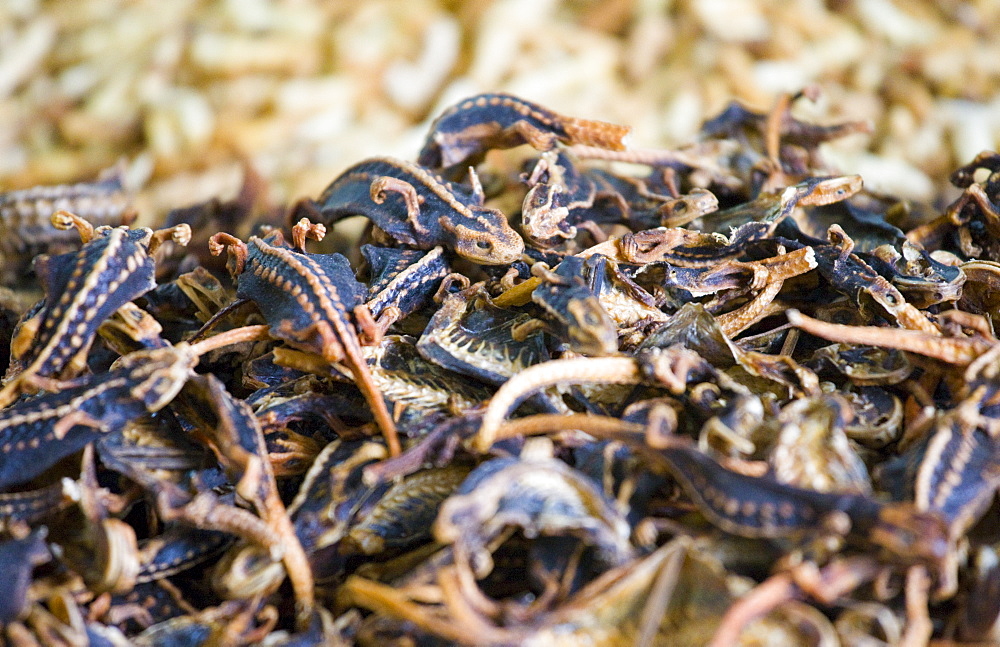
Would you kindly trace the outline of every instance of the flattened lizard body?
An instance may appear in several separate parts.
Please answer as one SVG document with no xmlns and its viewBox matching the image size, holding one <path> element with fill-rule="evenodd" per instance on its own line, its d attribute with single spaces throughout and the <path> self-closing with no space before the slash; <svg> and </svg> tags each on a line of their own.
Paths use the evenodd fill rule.
<svg viewBox="0 0 1000 647">
<path fill-rule="evenodd" d="M 39 377 L 65 379 L 78 373 L 100 325 L 120 307 L 154 288 L 154 260 L 146 252 L 152 232 L 147 229 L 131 230 L 121 227 L 108 230 L 76 252 L 42 258 L 35 266 L 45 285 L 46 298 L 36 315 L 25 320 L 19 327 L 12 343 L 12 362 L 4 389 L 0 391 L 0 406 L 5 406 L 15 399 L 24 385 Z"/>
<path fill-rule="evenodd" d="M 475 188 L 469 189 L 447 182 L 420 165 L 390 158 L 371 158 L 349 168 L 328 186 L 317 201 L 318 209 L 326 225 L 353 215 L 365 216 L 399 243 L 427 250 L 440 245 L 477 264 L 508 264 L 518 259 L 524 248 L 523 240 L 510 226 L 504 214 L 498 210 L 482 206 L 483 196 Z"/>
<path fill-rule="evenodd" d="M 475 164 L 491 149 L 509 148 L 527 143 L 539 150 L 550 150 L 559 142 L 570 145 L 579 144 L 620 151 L 626 149 L 626 139 L 632 128 L 600 121 L 563 116 L 539 105 L 508 94 L 490 93 L 471 97 L 445 110 L 432 125 L 430 133 L 417 159 L 420 164 L 434 168 L 454 167 L 460 164 Z"/>
<path fill-rule="evenodd" d="M 30 480 L 64 457 L 76 451 L 105 433 L 120 427 L 143 413 L 157 411 L 168 403 L 184 383 L 197 358 L 185 344 L 151 351 L 138 351 L 122 358 L 110 372 L 85 377 L 82 384 L 53 393 L 37 396 L 0 411 L 0 488 Z"/>
<path fill-rule="evenodd" d="M 848 198 L 862 188 L 861 177 L 856 175 L 830 178 L 814 178 L 786 188 L 779 193 L 763 194 L 752 202 L 712 214 L 713 223 L 723 222 L 733 228 L 730 236 L 678 228 L 657 228 L 625 235 L 620 239 L 612 239 L 586 250 L 578 255 L 585 256 L 600 253 L 624 262 L 666 262 L 679 267 L 693 268 L 714 266 L 718 263 L 739 258 L 750 244 L 772 235 L 778 224 L 798 206 L 814 206 L 830 204 Z"/>
<path fill-rule="evenodd" d="M 318 355 L 328 362 L 344 361 L 372 409 L 374 417 L 385 435 L 391 451 L 396 455 L 400 451 L 394 422 L 374 381 L 360 347 L 360 343 L 349 314 L 364 304 L 365 287 L 355 280 L 347 259 L 337 254 L 324 255 L 302 253 L 271 244 L 257 237 L 251 237 L 240 257 L 245 254 L 238 272 L 238 297 L 255 301 L 270 325 L 272 335 L 286 341 L 295 348 Z"/>
<path fill-rule="evenodd" d="M 0 193 L 0 256 L 7 258 L 36 251 L 60 244 L 68 245 L 79 241 L 74 231 L 62 231 L 52 226 L 50 219 L 53 213 L 62 210 L 73 212 L 96 226 L 129 224 L 135 214 L 129 212 L 130 197 L 124 186 L 123 175 L 120 169 L 112 169 L 95 181 L 51 186 L 41 186 L 20 190 Z"/>
</svg>

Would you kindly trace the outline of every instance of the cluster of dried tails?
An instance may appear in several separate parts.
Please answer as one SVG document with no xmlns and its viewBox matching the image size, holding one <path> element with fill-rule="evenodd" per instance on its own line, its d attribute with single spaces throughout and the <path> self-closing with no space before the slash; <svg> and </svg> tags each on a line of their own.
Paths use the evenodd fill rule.
<svg viewBox="0 0 1000 647">
<path fill-rule="evenodd" d="M 864 190 L 861 177 L 830 171 L 818 151 L 824 142 L 868 129 L 864 123 L 817 126 L 792 117 L 795 94 L 761 114 L 735 104 L 704 124 L 698 141 L 673 151 L 636 147 L 625 126 L 569 117 L 511 95 L 485 94 L 461 102 L 439 116 L 415 161 L 376 157 L 352 165 L 318 196 L 283 208 L 268 204 L 252 171 L 237 199 L 185 206 L 168 213 L 161 229 L 129 228 L 133 218 L 119 172 L 89 183 L 0 193 L 1 327 L 6 372 L 0 390 L 0 563 L 9 583 L 0 605 L 0 640 L 15 645 L 366 645 L 459 644 L 494 645 L 922 645 L 933 639 L 1000 640 L 1000 528 L 994 499 L 1000 479 L 1000 348 L 993 330 L 1000 311 L 1000 155 L 985 152 L 951 177 L 962 196 L 939 211 Z M 352 259 L 329 251 L 340 221 L 358 215 L 369 221 Z"/>
</svg>

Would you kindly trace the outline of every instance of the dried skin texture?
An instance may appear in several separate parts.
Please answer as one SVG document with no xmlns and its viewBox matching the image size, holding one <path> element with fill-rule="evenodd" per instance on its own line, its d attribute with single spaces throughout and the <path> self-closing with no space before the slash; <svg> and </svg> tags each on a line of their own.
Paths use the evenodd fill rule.
<svg viewBox="0 0 1000 647">
<path fill-rule="evenodd" d="M 4 534 L 18 542 L 46 523 L 61 566 L 39 568 L 24 554 L 10 571 L 28 575 L 2 634 L 24 643 L 83 642 L 84 630 L 144 644 L 190 638 L 225 644 L 292 642 L 384 644 L 406 640 L 508 644 L 705 642 L 846 643 L 831 621 L 849 609 L 882 604 L 901 622 L 894 636 L 906 644 L 950 638 L 959 618 L 985 614 L 967 595 L 985 578 L 966 557 L 998 542 L 986 513 L 997 492 L 998 377 L 991 261 L 1000 253 L 1000 156 L 985 152 L 951 178 L 964 194 L 943 212 L 862 189 L 861 178 L 827 167 L 818 145 L 865 129 L 861 120 L 819 125 L 801 117 L 818 91 L 807 88 L 772 100 L 765 113 L 737 103 L 705 122 L 700 141 L 674 150 L 628 146 L 625 128 L 591 121 L 511 95 L 472 96 L 433 121 L 421 163 L 379 155 L 327 173 L 294 204 L 254 200 L 252 171 L 236 201 L 187 210 L 203 247 L 213 221 L 245 236 L 211 235 L 209 252 L 227 251 L 230 283 L 198 253 L 176 253 L 193 235 L 178 211 L 160 232 L 97 227 L 74 214 L 56 213 L 55 227 L 76 229 L 84 247 L 78 255 L 37 260 L 46 300 L 25 315 L 23 286 L 0 300 L 14 362 L 0 422 L 0 511 Z M 315 86 L 273 102 L 257 91 L 278 83 L 273 72 L 262 72 L 241 95 L 274 113 L 298 104 L 297 128 L 339 120 L 306 117 Z M 555 43 L 562 38 L 540 6 L 533 21 L 497 19 L 505 0 L 483 9 L 491 24 L 544 25 Z M 255 39 L 288 28 L 281 16 L 249 12 L 235 22 L 257 25 Z M 320 103 L 334 112 L 366 104 L 340 86 Z M 608 27 L 625 40 L 632 30 L 666 24 L 646 14 Z M 198 30 L 161 51 L 163 65 L 205 34 Z M 338 57 L 359 64 L 369 49 L 335 41 Z M 199 115 L 192 86 L 179 99 L 186 119 Z M 307 254 L 313 240 L 345 253 Z M 367 215 L 360 241 L 348 219 Z M 232 131 L 225 145 L 254 147 Z M 155 114 L 157 98 L 144 95 L 144 109 Z M 360 265 L 350 246 L 367 242 Z M 732 36 L 747 24 L 728 16 Z M 73 111 L 64 99 L 46 111 Z"/>
<path fill-rule="evenodd" d="M 565 340 L 575 352 L 591 356 L 611 355 L 618 351 L 618 335 L 616 323 L 602 303 L 602 295 L 607 299 L 608 290 L 600 287 L 607 283 L 607 273 L 603 263 L 590 264 L 588 260 L 568 256 L 553 271 L 549 271 L 541 264 L 534 265 L 531 271 L 544 280 L 531 291 L 531 300 L 545 311 L 544 321 L 549 332 Z"/>
<path fill-rule="evenodd" d="M 779 481 L 819 491 L 847 492 L 871 494 L 871 484 L 865 465 L 857 453 L 850 445 L 843 426 L 845 417 L 850 415 L 846 403 L 832 397 L 822 399 L 803 399 L 789 405 L 778 418 L 783 424 L 776 444 L 768 458 Z"/>
<path fill-rule="evenodd" d="M 703 233 L 677 228 L 663 228 L 628 234 L 618 241 L 618 256 L 628 262 L 645 262 L 664 261 L 683 267 L 703 267 L 739 257 L 748 245 L 771 235 L 775 228 L 799 206 L 832 204 L 849 198 L 860 190 L 862 185 L 860 176 L 847 176 L 839 178 L 814 178 L 776 192 L 762 194 L 754 201 L 733 209 L 714 213 L 711 217 L 719 222 L 713 226 L 720 228 L 722 223 L 733 228 L 728 237 L 719 233 Z"/>
<path fill-rule="evenodd" d="M 908 377 L 913 370 L 912 365 L 905 354 L 894 349 L 887 350 L 872 346 L 857 346 L 846 344 L 835 344 L 817 350 L 813 357 L 813 362 L 819 364 L 828 363 L 857 385 L 890 385 L 899 383 Z"/>
<path fill-rule="evenodd" d="M 36 378 L 70 378 L 79 373 L 99 326 L 119 308 L 154 288 L 154 261 L 146 252 L 152 233 L 149 229 L 130 230 L 124 227 L 111 229 L 86 244 L 77 252 L 46 258 L 36 267 L 45 284 L 46 298 L 35 318 L 12 342 L 16 363 L 10 367 L 21 366 L 21 371 L 8 371 L 7 381 L 0 395 L 0 407 L 8 404 L 16 397 L 18 390 Z"/>
<path fill-rule="evenodd" d="M 426 470 L 410 476 L 390 488 L 366 517 L 347 534 L 350 540 L 358 545 L 365 554 L 372 555 L 380 553 L 388 549 L 403 547 L 419 543 L 429 537 L 428 529 L 432 519 L 436 517 L 440 504 L 451 496 L 468 475 L 468 470 L 460 466 Z"/>
<path fill-rule="evenodd" d="M 447 276 L 457 276 L 450 272 L 449 264 L 442 247 L 436 247 L 425 254 L 411 250 L 397 250 L 365 245 L 360 249 L 371 268 L 372 277 L 366 305 L 381 327 L 386 327 L 394 321 L 405 317 L 429 302 Z"/>
<path fill-rule="evenodd" d="M 964 402 L 949 415 L 941 419 L 931 437 L 914 482 L 914 499 L 919 509 L 937 511 L 948 521 L 953 535 L 960 536 L 982 515 L 998 484 L 995 469 L 995 436 L 978 426 L 979 420 L 974 412 L 976 403 L 974 397 Z"/>
<path fill-rule="evenodd" d="M 154 582 L 189 569 L 214 557 L 231 542 L 224 532 L 207 531 L 176 526 L 151 539 L 145 540 L 138 546 L 139 570 L 135 579 L 137 585 L 149 582 Z"/>
<path fill-rule="evenodd" d="M 47 486 L 33 490 L 0 494 L 0 523 L 6 528 L 21 522 L 32 524 L 48 516 L 59 512 L 76 501 L 79 497 L 79 490 L 75 482 L 67 478 Z"/>
<path fill-rule="evenodd" d="M 537 331 L 527 332 L 515 340 L 514 333 L 515 327 L 530 319 L 530 315 L 499 308 L 491 302 L 480 284 L 444 297 L 440 307 L 428 323 L 417 343 L 417 349 L 422 357 L 454 372 L 471 377 L 486 383 L 500 384 L 532 365 L 544 361 L 549 357 L 541 333 Z"/>
<path fill-rule="evenodd" d="M 90 377 L 74 388 L 37 397 L 14 405 L 0 412 L 0 428 L 4 442 L 0 447 L 0 488 L 28 480 L 39 474 L 63 457 L 75 452 L 104 433 L 109 432 L 147 412 L 157 411 L 168 403 L 183 385 L 197 358 L 188 351 L 169 348 L 134 354 L 126 358 L 118 369 Z"/>
<path fill-rule="evenodd" d="M 75 233 L 53 225 L 50 218 L 59 211 L 71 212 L 95 226 L 108 225 L 114 226 L 131 224 L 135 214 L 129 212 L 130 197 L 123 186 L 123 168 L 116 167 L 96 181 L 69 185 L 43 186 L 23 190 L 0 193 L 0 252 L 8 271 L 14 270 L 21 261 L 28 261 L 34 254 L 68 247 L 77 242 Z M 4 276 L 5 282 L 17 278 Z"/>
<path fill-rule="evenodd" d="M 576 644 L 580 641 L 592 641 L 598 644 L 616 644 L 623 641 L 638 644 L 656 644 L 664 639 L 693 644 L 704 643 L 717 625 L 727 605 L 739 594 L 744 583 L 724 575 L 718 563 L 698 546 L 683 538 L 669 543 L 650 555 L 606 574 L 561 608 L 550 615 L 545 626 L 536 633 L 529 644 L 544 644 L 548 641 L 558 644 Z"/>
<path fill-rule="evenodd" d="M 221 464 L 229 473 L 237 493 L 256 507 L 261 517 L 274 533 L 281 538 L 281 556 L 295 592 L 297 612 L 301 621 L 312 612 L 314 603 L 313 578 L 305 553 L 294 532 L 294 528 L 279 494 L 275 476 L 269 460 L 261 427 L 247 404 L 233 399 L 215 377 L 191 380 L 188 389 L 188 395 L 196 389 L 200 390 L 201 401 L 196 401 L 194 406 L 212 410 L 217 418 L 213 433 L 206 439 L 218 456 Z"/>
<path fill-rule="evenodd" d="M 587 568 L 600 571 L 623 564 L 632 558 L 633 551 L 628 539 L 628 525 L 609 500 L 583 475 L 566 466 L 561 461 L 530 459 L 519 461 L 497 459 L 482 465 L 470 475 L 456 493 L 443 503 L 433 528 L 436 541 L 452 546 L 458 576 L 469 598 L 474 601 L 482 596 L 471 578 L 482 579 L 493 571 L 496 563 L 491 549 L 517 529 L 528 539 L 554 537 L 577 538 L 583 546 L 593 548 L 593 562 Z M 493 605 L 486 598 L 477 603 L 484 611 Z"/>
<path fill-rule="evenodd" d="M 423 358 L 418 354 L 416 346 L 397 336 L 386 336 L 380 345 L 364 350 L 371 363 L 370 368 L 373 380 L 385 398 L 391 401 L 397 409 L 404 408 L 417 411 L 463 411 L 475 407 L 488 398 L 489 391 L 483 387 L 460 377 Z"/>
</svg>

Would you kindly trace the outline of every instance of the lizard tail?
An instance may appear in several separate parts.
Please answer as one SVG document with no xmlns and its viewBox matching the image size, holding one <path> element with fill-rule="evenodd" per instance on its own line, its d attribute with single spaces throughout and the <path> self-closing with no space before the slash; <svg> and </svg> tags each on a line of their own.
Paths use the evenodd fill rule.
<svg viewBox="0 0 1000 647">
<path fill-rule="evenodd" d="M 569 117 L 565 117 L 564 127 L 570 141 L 568 143 L 572 145 L 587 145 L 617 151 L 625 151 L 628 147 L 628 137 L 631 132 L 631 127 L 614 124 L 607 122 Z"/>
<path fill-rule="evenodd" d="M 359 388 L 368 402 L 376 422 L 381 430 L 391 457 L 399 456 L 402 452 L 401 446 L 394 421 L 388 410 L 385 401 L 370 372 L 367 365 L 359 350 L 357 360 L 350 362 L 352 373 Z"/>
</svg>

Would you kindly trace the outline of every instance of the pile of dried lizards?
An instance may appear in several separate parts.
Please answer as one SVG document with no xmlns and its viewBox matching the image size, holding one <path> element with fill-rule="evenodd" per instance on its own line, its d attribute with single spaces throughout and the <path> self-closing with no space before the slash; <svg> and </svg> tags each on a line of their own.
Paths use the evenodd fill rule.
<svg viewBox="0 0 1000 647">
<path fill-rule="evenodd" d="M 627 127 L 565 116 L 509 95 L 490 94 L 464 100 L 437 118 L 416 160 L 369 158 L 350 167 L 319 196 L 279 210 L 260 208 L 252 174 L 239 198 L 176 208 L 157 231 L 130 227 L 128 199 L 114 171 L 94 182 L 0 194 L 4 267 L 2 354 L 10 357 L 0 395 L 0 563 L 9 583 L 0 606 L 3 641 L 18 645 L 620 644 L 924 644 L 933 637 L 987 641 L 999 635 L 1000 531 L 993 500 L 999 480 L 1000 351 L 992 330 L 1000 309 L 1000 155 L 986 152 L 951 177 L 962 195 L 939 214 L 863 190 L 861 177 L 830 171 L 818 153 L 823 142 L 867 129 L 863 122 L 821 127 L 792 117 L 793 95 L 762 115 L 735 104 L 704 124 L 699 141 L 677 150 L 646 149 L 629 140 Z M 369 221 L 356 262 L 322 250 L 352 215 Z"/>
</svg>

